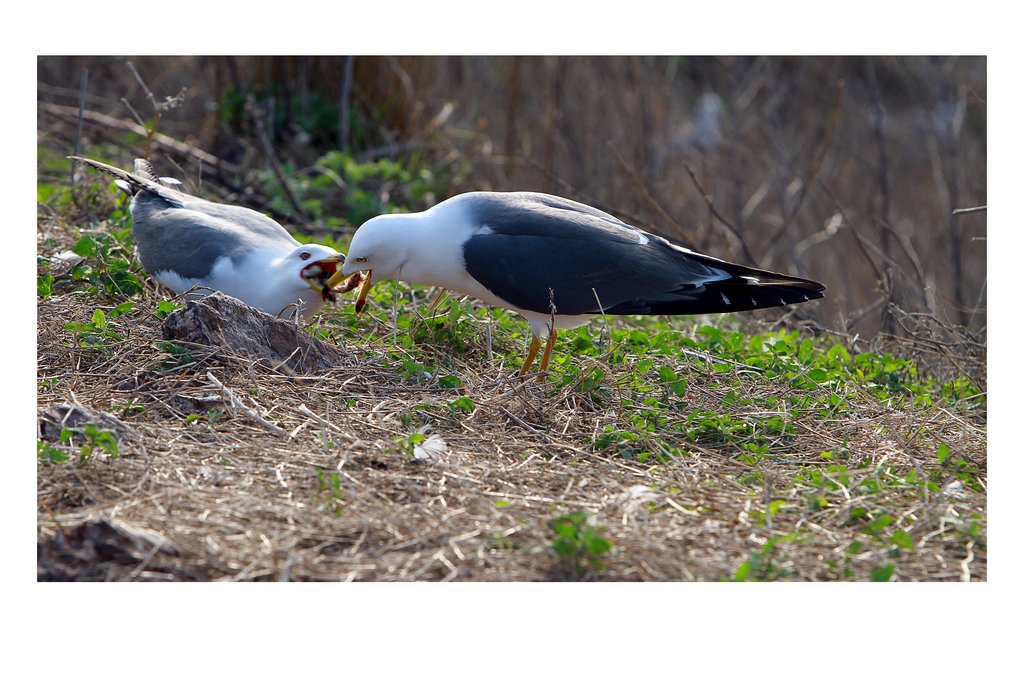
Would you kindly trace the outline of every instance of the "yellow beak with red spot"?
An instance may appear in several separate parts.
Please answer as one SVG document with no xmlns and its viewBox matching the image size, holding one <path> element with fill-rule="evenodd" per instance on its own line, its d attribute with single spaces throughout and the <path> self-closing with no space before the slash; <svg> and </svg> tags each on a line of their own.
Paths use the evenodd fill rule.
<svg viewBox="0 0 1024 674">
<path fill-rule="evenodd" d="M 361 281 L 362 285 L 356 301 L 355 308 L 355 312 L 358 316 L 365 306 L 366 300 L 371 284 L 371 280 L 372 270 L 367 270 L 364 278 L 359 270 L 346 275 L 340 268 L 325 282 L 328 288 L 333 289 L 338 286 L 348 278 L 349 282 L 339 292 L 347 292 L 355 288 Z"/>
</svg>

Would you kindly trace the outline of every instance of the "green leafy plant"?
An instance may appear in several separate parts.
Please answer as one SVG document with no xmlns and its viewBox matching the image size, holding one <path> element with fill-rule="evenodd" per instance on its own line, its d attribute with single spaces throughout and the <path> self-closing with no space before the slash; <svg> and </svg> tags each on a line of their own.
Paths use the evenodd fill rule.
<svg viewBox="0 0 1024 674">
<path fill-rule="evenodd" d="M 53 294 L 54 280 L 54 276 L 50 274 L 41 274 L 37 276 L 37 295 L 42 301 L 47 299 Z"/>
<path fill-rule="evenodd" d="M 934 479 L 938 480 L 942 478 L 943 473 L 952 472 L 956 479 L 969 488 L 979 492 L 984 490 L 978 479 L 978 468 L 964 457 L 955 455 L 952 449 L 946 443 L 939 443 L 936 453 L 938 462 L 943 470 L 933 472 Z"/>
<path fill-rule="evenodd" d="M 869 579 L 874 582 L 885 582 L 889 581 L 895 572 L 895 567 L 891 562 L 870 573 Z"/>
<path fill-rule="evenodd" d="M 457 375 L 446 375 L 438 378 L 438 385 L 444 388 L 450 388 L 452 389 L 462 387 L 462 381 Z"/>
<path fill-rule="evenodd" d="M 448 409 L 455 415 L 457 415 L 472 412 L 476 406 L 472 399 L 466 396 L 461 396 L 447 403 Z"/>
<path fill-rule="evenodd" d="M 161 364 L 161 369 L 167 370 L 185 366 L 196 362 L 185 346 L 173 342 L 163 341 L 154 342 L 154 348 L 171 356 Z"/>
<path fill-rule="evenodd" d="M 106 296 L 127 297 L 141 293 L 145 288 L 139 277 L 141 269 L 131 258 L 131 232 L 112 233 L 108 232 L 82 236 L 70 250 L 77 255 L 81 256 L 82 260 L 70 269 L 70 278 L 75 284 L 85 288 L 89 293 Z"/>
<path fill-rule="evenodd" d="M 113 329 L 111 321 L 132 310 L 135 305 L 131 302 L 125 302 L 112 309 L 109 316 L 100 309 L 94 310 L 91 320 L 87 322 L 68 322 L 64 327 L 73 334 L 76 344 L 97 349 L 105 353 L 110 353 L 108 343 L 122 340 L 121 335 Z"/>
<path fill-rule="evenodd" d="M 183 423 L 187 426 L 197 425 L 199 421 L 204 421 L 211 426 L 215 425 L 225 414 L 222 410 L 216 408 L 212 408 L 207 410 L 205 414 L 195 413 L 191 413 L 186 416 Z"/>
<path fill-rule="evenodd" d="M 582 577 L 588 573 L 601 573 L 606 569 L 602 558 L 612 547 L 612 542 L 603 536 L 603 528 L 592 525 L 589 521 L 589 514 L 583 510 L 577 510 L 550 519 L 547 523 L 548 528 L 554 533 L 554 537 L 550 542 L 550 547 L 559 562 L 570 570 L 575 577 Z"/>
<path fill-rule="evenodd" d="M 282 187 L 276 174 L 271 170 L 256 172 L 262 192 L 270 196 L 270 207 L 281 212 L 294 211 L 293 198 L 300 203 L 307 216 L 323 222 L 332 229 L 356 227 L 376 215 L 419 209 L 424 201 L 432 201 L 436 197 L 428 196 L 440 191 L 443 176 L 389 159 L 359 161 L 349 153 L 331 150 L 320 157 L 311 167 L 300 170 L 290 161 L 283 162 L 280 168 L 288 181 L 290 196 Z"/>
<path fill-rule="evenodd" d="M 426 437 L 422 432 L 416 431 L 404 437 L 398 435 L 393 439 L 396 451 L 411 457 L 414 456 L 416 446 L 424 442 Z"/>
<path fill-rule="evenodd" d="M 171 313 L 181 308 L 181 305 L 164 300 L 158 302 L 154 312 L 157 317 L 161 319 L 166 318 Z"/>
<path fill-rule="evenodd" d="M 317 479 L 317 487 L 322 507 L 327 511 L 339 516 L 343 514 L 344 506 L 343 498 L 344 494 L 341 483 L 341 478 L 338 472 L 325 470 L 319 467 L 314 467 Z"/>
<path fill-rule="evenodd" d="M 37 458 L 40 463 L 48 464 L 63 463 L 69 460 L 68 454 L 63 450 L 54 446 L 43 440 L 37 440 Z"/>
<path fill-rule="evenodd" d="M 732 580 L 737 581 L 770 581 L 784 578 L 791 575 L 791 571 L 778 562 L 775 550 L 779 542 L 785 540 L 791 540 L 792 536 L 772 536 L 762 545 L 760 549 L 753 552 L 740 564 L 734 572 Z"/>
<path fill-rule="evenodd" d="M 112 411 L 117 412 L 123 417 L 133 416 L 141 413 L 145 411 L 145 405 L 139 402 L 135 399 L 134 399 L 122 404 L 115 404 L 111 406 Z"/>
<path fill-rule="evenodd" d="M 78 428 L 65 428 L 61 430 L 59 437 L 59 443 L 78 447 L 79 453 L 78 465 L 82 465 L 91 459 L 97 450 L 101 450 L 111 457 L 117 457 L 119 452 L 117 435 L 111 430 L 99 427 L 95 424 L 90 423 Z M 50 462 L 62 462 L 68 458 L 63 451 L 48 447 L 37 447 L 37 451 L 45 452 L 45 461 Z M 60 458 L 63 454 L 65 458 Z"/>
</svg>

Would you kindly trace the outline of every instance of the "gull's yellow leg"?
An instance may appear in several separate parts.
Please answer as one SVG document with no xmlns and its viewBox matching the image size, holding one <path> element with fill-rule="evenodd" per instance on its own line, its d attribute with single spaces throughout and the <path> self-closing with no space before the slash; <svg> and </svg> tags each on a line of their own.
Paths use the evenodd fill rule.
<svg viewBox="0 0 1024 674">
<path fill-rule="evenodd" d="M 519 374 L 521 376 L 525 375 L 529 370 L 539 351 L 540 347 L 540 341 L 535 334 L 531 342 L 528 353 Z"/>
<path fill-rule="evenodd" d="M 547 342 L 540 366 L 540 369 L 542 373 L 539 378 L 542 381 L 546 379 L 546 373 L 550 356 L 552 352 L 554 342 L 557 336 L 557 331 L 553 327 L 549 332 Z"/>
</svg>

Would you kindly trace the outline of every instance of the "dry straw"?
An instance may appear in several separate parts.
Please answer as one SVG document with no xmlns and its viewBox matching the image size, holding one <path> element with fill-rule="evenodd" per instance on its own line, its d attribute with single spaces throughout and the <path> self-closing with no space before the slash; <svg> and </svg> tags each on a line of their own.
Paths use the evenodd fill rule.
<svg viewBox="0 0 1024 674">
<path fill-rule="evenodd" d="M 109 341 L 107 353 L 74 343 L 64 325 L 87 319 L 96 306 L 91 296 L 71 294 L 39 303 L 38 317 L 40 411 L 62 404 L 115 414 L 127 428 L 115 458 L 99 453 L 85 465 L 40 463 L 38 470 L 39 577 L 118 580 L 541 580 L 573 577 L 551 552 L 548 519 L 572 510 L 586 510 L 613 544 L 603 572 L 587 571 L 581 577 L 614 580 L 706 580 L 731 578 L 752 555 L 764 577 L 809 580 L 864 578 L 888 562 L 885 545 L 850 553 L 858 528 L 850 525 L 851 509 L 884 510 L 899 519 L 918 545 L 900 553 L 897 577 L 906 580 L 986 579 L 985 553 L 953 536 L 963 513 L 985 512 L 985 496 L 950 480 L 941 491 L 889 489 L 874 493 L 857 487 L 884 471 L 936 468 L 935 443 L 943 442 L 984 469 L 986 432 L 980 422 L 948 409 L 891 409 L 856 388 L 846 392 L 847 412 L 830 419 L 790 418 L 789 439 L 760 464 L 764 480 L 750 482 L 752 468 L 727 447 L 686 446 L 687 453 L 665 464 L 644 463 L 593 442 L 607 425 L 616 425 L 633 404 L 613 383 L 631 367 L 583 358 L 581 367 L 605 369 L 609 401 L 596 406 L 585 392 L 515 379 L 500 353 L 515 344 L 496 343 L 493 361 L 479 347 L 458 355 L 424 344 L 437 360 L 449 357 L 463 384 L 458 391 L 408 379 L 384 361 L 372 342 L 391 343 L 390 324 L 366 321 L 370 340 L 344 345 L 336 366 L 312 376 L 285 375 L 212 347 L 189 347 L 194 362 L 169 366 L 154 309 L 159 296 L 148 289 L 118 323 L 121 339 Z M 679 416 L 698 409 L 718 409 L 752 421 L 765 413 L 755 405 L 731 406 L 724 399 L 708 361 L 696 358 L 668 363 L 688 378 L 684 410 L 663 412 Z M 847 465 L 866 464 L 827 506 L 817 511 L 806 506 L 814 491 L 793 480 L 800 471 L 827 464 L 821 452 L 848 450 Z M 417 429 L 444 441 L 443 450 L 410 455 L 401 445 Z M 752 376 L 745 394 L 755 401 L 788 394 L 783 384 Z M 449 413 L 446 405 L 461 394 L 476 403 L 471 412 Z"/>
</svg>

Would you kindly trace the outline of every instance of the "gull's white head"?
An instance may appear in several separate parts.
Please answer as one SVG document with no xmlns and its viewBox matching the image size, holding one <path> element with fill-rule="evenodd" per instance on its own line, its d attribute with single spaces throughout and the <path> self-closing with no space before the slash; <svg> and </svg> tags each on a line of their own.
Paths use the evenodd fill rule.
<svg viewBox="0 0 1024 674">
<path fill-rule="evenodd" d="M 314 286 L 311 282 L 320 279 L 326 279 L 336 273 L 341 263 L 345 261 L 345 256 L 332 248 L 318 244 L 304 244 L 292 250 L 280 260 L 279 267 L 284 277 L 288 279 L 288 284 L 296 289 L 311 288 L 319 292 L 319 285 Z"/>
<path fill-rule="evenodd" d="M 277 282 L 281 300 L 288 302 L 294 302 L 301 299 L 304 303 L 303 316 L 307 319 L 327 301 L 333 299 L 326 281 L 336 273 L 345 256 L 332 248 L 317 244 L 304 244 L 290 251 L 276 264 Z"/>
<path fill-rule="evenodd" d="M 327 283 L 332 284 L 341 279 L 360 272 L 364 272 L 363 282 L 354 309 L 358 315 L 365 305 L 367 295 L 373 281 L 401 277 L 403 269 L 415 248 L 410 241 L 409 214 L 385 214 L 370 219 L 357 229 L 354 235 L 341 271 Z"/>
<path fill-rule="evenodd" d="M 354 235 L 342 269 L 343 274 L 350 275 L 356 272 L 372 272 L 377 280 L 399 277 L 400 271 L 409 258 L 411 248 L 409 237 L 409 214 L 383 215 L 372 218 L 359 227 Z"/>
</svg>

